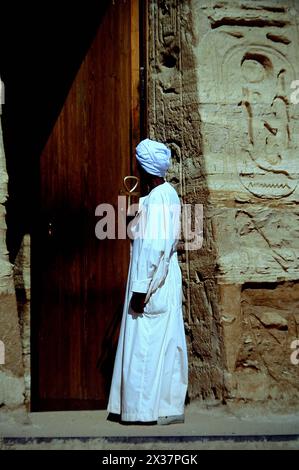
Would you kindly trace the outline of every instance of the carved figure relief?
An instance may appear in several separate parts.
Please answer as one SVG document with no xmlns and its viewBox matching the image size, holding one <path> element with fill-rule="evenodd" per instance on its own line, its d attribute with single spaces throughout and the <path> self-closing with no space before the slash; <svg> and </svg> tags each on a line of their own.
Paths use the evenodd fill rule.
<svg viewBox="0 0 299 470">
<path fill-rule="evenodd" d="M 245 136 L 240 137 L 240 154 L 237 158 L 237 165 L 240 181 L 245 188 L 257 197 L 268 198 L 279 198 L 287 196 L 294 191 L 298 183 L 298 169 L 296 151 L 296 143 L 294 139 L 294 125 L 291 119 L 292 105 L 289 101 L 289 83 L 295 79 L 295 73 L 291 64 L 282 54 L 270 46 L 256 45 L 258 46 L 235 46 L 226 53 L 222 66 L 222 71 L 228 91 L 231 86 L 238 87 L 240 98 L 238 105 L 242 107 L 245 124 Z M 233 69 L 235 76 L 230 75 Z"/>
</svg>

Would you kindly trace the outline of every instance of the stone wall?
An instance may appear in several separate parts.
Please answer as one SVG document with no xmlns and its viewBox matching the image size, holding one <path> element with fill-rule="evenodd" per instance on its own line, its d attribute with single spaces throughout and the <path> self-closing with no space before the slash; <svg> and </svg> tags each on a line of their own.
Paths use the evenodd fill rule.
<svg viewBox="0 0 299 470">
<path fill-rule="evenodd" d="M 24 381 L 20 332 L 16 299 L 13 275 L 13 268 L 8 259 L 8 254 L 6 246 L 5 202 L 7 198 L 7 184 L 8 180 L 7 176 L 2 136 L 1 123 L 0 124 L 0 340 L 4 343 L 5 353 L 4 364 L 0 364 L 0 406 L 4 409 L 17 407 L 23 404 L 24 400 Z"/>
<path fill-rule="evenodd" d="M 25 403 L 29 408 L 31 392 L 31 359 L 30 336 L 30 329 L 31 287 L 30 264 L 30 234 L 25 234 L 22 241 L 18 254 L 16 258 L 13 270 L 14 283 L 17 302 L 18 315 L 20 327 L 21 340 L 23 365 L 24 369 L 25 391 Z"/>
<path fill-rule="evenodd" d="M 200 398 L 222 400 L 225 395 L 225 363 L 220 321 L 221 313 L 219 307 L 217 283 L 217 241 L 214 235 L 214 214 L 202 150 L 201 119 L 199 104 L 197 68 L 195 49 L 198 42 L 194 25 L 195 19 L 191 3 L 187 1 L 151 1 L 149 5 L 149 18 L 148 85 L 149 133 L 150 137 L 165 142 L 172 149 L 173 161 L 172 169 L 169 175 L 169 180 L 176 188 L 184 203 L 196 203 L 204 205 L 203 244 L 201 250 L 187 251 L 181 254 L 181 264 L 184 282 L 185 325 L 189 347 L 189 399 Z"/>
<path fill-rule="evenodd" d="M 291 83 L 299 77 L 298 41 L 299 3 L 295 1 L 273 1 L 151 0 L 149 4 L 149 66 L 148 75 L 149 135 L 167 142 L 173 151 L 173 164 L 169 181 L 174 183 L 184 202 L 204 204 L 204 241 L 201 249 L 183 253 L 180 259 L 184 277 L 186 331 L 189 343 L 190 371 L 189 396 L 239 401 L 265 401 L 270 398 L 288 404 L 298 401 L 299 391 L 298 367 L 290 362 L 291 342 L 298 337 L 299 321 L 299 228 L 298 147 L 299 105 L 292 104 Z"/>
</svg>

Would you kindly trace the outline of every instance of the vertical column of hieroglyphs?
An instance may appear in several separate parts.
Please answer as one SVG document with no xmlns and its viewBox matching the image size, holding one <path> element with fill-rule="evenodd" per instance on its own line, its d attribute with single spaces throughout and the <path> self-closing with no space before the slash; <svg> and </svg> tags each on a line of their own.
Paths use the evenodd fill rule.
<svg viewBox="0 0 299 470">
<path fill-rule="evenodd" d="M 149 133 L 151 137 L 165 142 L 172 149 L 172 166 L 167 179 L 176 187 L 183 203 L 192 205 L 191 213 L 194 221 L 194 204 L 202 204 L 204 217 L 203 234 L 204 240 L 201 248 L 183 251 L 180 255 L 184 286 L 184 314 L 189 350 L 189 396 L 193 398 L 197 397 L 223 399 L 223 357 L 220 330 L 220 320 L 217 299 L 217 288 L 215 279 L 216 255 L 213 233 L 209 195 L 202 158 L 199 109 L 195 55 L 196 37 L 194 27 L 195 18 L 190 0 L 180 1 L 170 0 L 164 1 L 152 0 L 149 4 L 149 32 L 148 83 Z"/>
</svg>

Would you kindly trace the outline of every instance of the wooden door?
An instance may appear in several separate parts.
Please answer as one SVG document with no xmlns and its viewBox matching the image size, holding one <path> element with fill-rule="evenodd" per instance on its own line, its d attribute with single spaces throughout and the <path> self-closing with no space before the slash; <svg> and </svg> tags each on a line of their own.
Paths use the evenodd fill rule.
<svg viewBox="0 0 299 470">
<path fill-rule="evenodd" d="M 138 92 L 139 70 L 139 17 L 138 0 L 117 0 L 108 2 L 95 38 L 80 67 L 40 159 L 39 182 L 39 209 L 32 243 L 32 410 L 102 409 L 106 407 L 108 397 L 124 297 L 129 255 L 129 240 L 99 240 L 95 234 L 95 208 L 102 203 L 111 203 L 117 209 L 117 200 L 124 176 L 132 172 L 132 152 L 139 138 L 139 99 Z"/>
</svg>

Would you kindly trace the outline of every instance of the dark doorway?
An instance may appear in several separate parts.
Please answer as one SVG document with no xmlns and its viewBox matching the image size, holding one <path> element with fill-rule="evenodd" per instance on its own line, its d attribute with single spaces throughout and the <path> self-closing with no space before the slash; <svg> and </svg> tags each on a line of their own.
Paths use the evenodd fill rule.
<svg viewBox="0 0 299 470">
<path fill-rule="evenodd" d="M 24 37 L 28 47 L 27 66 L 32 79 L 24 78 L 24 91 L 17 87 L 16 64 L 12 66 L 8 50 L 2 76 L 6 89 L 6 110 L 3 117 L 4 140 L 10 180 L 8 211 L 8 245 L 12 262 L 24 233 L 31 232 L 32 273 L 31 350 L 32 410 L 102 409 L 106 407 L 120 322 L 129 257 L 129 240 L 98 240 L 95 235 L 95 208 L 102 203 L 110 203 L 116 208 L 123 177 L 133 171 L 133 150 L 140 137 L 140 100 L 139 75 L 140 59 L 141 11 L 138 0 L 89 1 L 68 15 L 58 10 L 52 2 L 39 14 L 35 11 L 35 21 L 28 22 Z M 25 60 L 20 51 L 16 51 L 16 62 L 20 57 L 19 74 L 26 74 Z M 48 13 L 52 27 L 44 25 L 42 19 Z M 16 109 L 20 109 L 15 121 L 12 116 Z M 13 94 L 17 88 L 20 101 Z M 21 36 L 16 24 L 15 34 Z M 17 43 L 15 36 L 10 44 Z"/>
<path fill-rule="evenodd" d="M 40 167 L 39 223 L 32 240 L 34 316 L 33 343 L 35 353 L 33 363 L 33 401 L 35 409 L 83 409 L 102 408 L 106 405 L 123 301 L 128 264 L 129 247 L 127 240 L 98 240 L 95 235 L 95 208 L 102 203 L 110 203 L 116 208 L 123 177 L 131 172 L 132 140 L 138 138 L 140 128 L 132 127 L 139 124 L 133 104 L 136 100 L 138 71 L 134 62 L 134 48 L 139 48 L 138 31 L 139 19 L 136 15 L 137 1 L 108 2 L 93 41 L 84 58 L 69 91 L 65 102 L 41 156 Z"/>
</svg>

